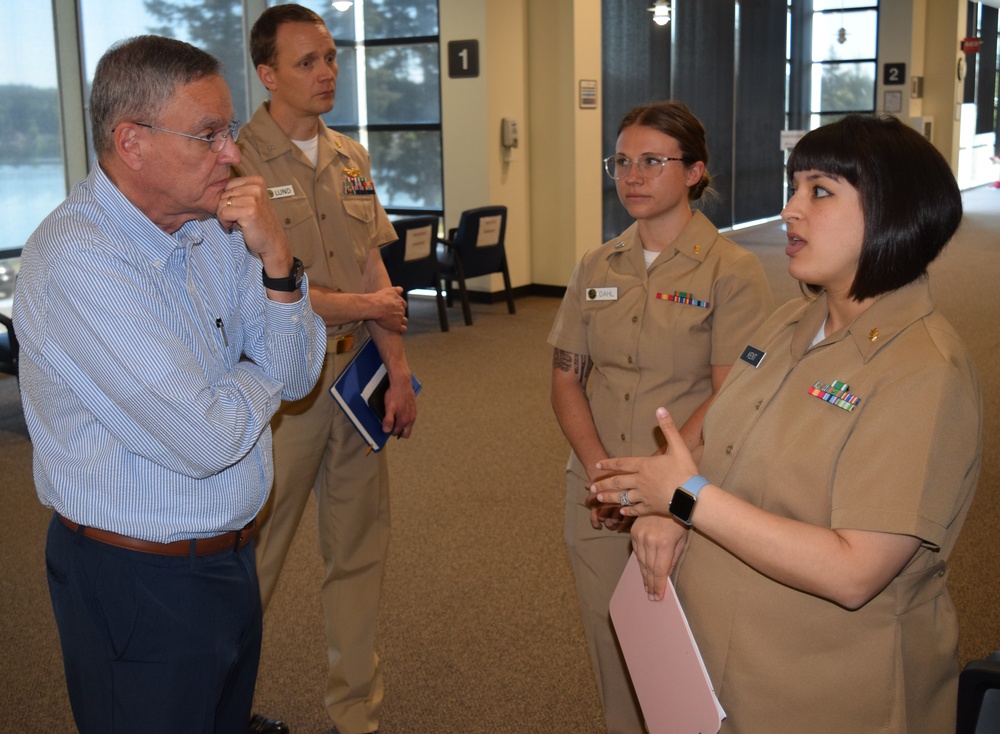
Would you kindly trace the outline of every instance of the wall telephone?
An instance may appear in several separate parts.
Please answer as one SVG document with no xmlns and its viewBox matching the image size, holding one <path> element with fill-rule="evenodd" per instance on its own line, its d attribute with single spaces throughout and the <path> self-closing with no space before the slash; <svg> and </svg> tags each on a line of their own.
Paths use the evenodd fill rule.
<svg viewBox="0 0 1000 734">
<path fill-rule="evenodd" d="M 514 148 L 518 147 L 518 130 L 516 121 L 509 118 L 502 118 L 501 143 L 504 148 Z"/>
<path fill-rule="evenodd" d="M 503 161 L 510 162 L 512 149 L 518 147 L 518 130 L 516 121 L 510 118 L 502 118 L 501 125 L 501 144 L 503 148 Z"/>
</svg>

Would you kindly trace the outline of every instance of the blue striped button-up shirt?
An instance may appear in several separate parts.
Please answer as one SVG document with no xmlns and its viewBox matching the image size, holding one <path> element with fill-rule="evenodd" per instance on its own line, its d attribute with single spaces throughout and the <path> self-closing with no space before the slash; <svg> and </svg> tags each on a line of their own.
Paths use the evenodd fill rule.
<svg viewBox="0 0 1000 734">
<path fill-rule="evenodd" d="M 155 225 L 120 193 L 98 166 L 36 230 L 25 245 L 14 300 L 14 323 L 21 346 L 20 383 L 25 414 L 34 449 L 34 476 L 40 502 L 76 522 L 141 539 L 162 542 L 210 536 L 245 526 L 264 505 L 273 477 L 270 419 L 283 399 L 298 399 L 309 393 L 318 377 L 325 351 L 325 328 L 311 310 L 305 281 L 302 300 L 289 305 L 268 300 L 262 287 L 261 262 L 248 251 L 240 233 L 227 233 L 214 218 L 189 221 L 171 236 Z"/>
</svg>

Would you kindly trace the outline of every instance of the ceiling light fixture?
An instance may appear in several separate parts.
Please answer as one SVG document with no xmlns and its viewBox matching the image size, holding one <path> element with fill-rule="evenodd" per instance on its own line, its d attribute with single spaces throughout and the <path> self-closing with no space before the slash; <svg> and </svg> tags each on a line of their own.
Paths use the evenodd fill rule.
<svg viewBox="0 0 1000 734">
<path fill-rule="evenodd" d="M 351 8 L 353 3 L 349 0 L 337 0 L 332 3 L 332 7 L 341 12 L 344 12 Z"/>
<path fill-rule="evenodd" d="M 844 22 L 844 4 L 842 0 L 840 14 L 840 22 L 841 26 L 838 30 L 837 35 L 837 42 L 840 44 L 846 44 L 848 34 Z"/>
<path fill-rule="evenodd" d="M 653 13 L 653 22 L 659 26 L 663 26 L 669 23 L 671 19 L 671 8 L 668 0 L 656 0 L 653 7 L 647 9 Z"/>
</svg>

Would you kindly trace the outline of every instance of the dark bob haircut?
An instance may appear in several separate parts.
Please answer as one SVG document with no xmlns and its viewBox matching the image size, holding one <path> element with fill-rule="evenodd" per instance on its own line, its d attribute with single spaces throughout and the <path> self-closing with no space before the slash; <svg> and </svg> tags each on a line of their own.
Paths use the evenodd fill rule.
<svg viewBox="0 0 1000 734">
<path fill-rule="evenodd" d="M 864 241 L 850 296 L 858 302 L 897 289 L 925 275 L 928 266 L 938 255 L 956 231 L 962 218 L 961 193 L 948 163 L 927 139 L 895 117 L 851 115 L 807 133 L 793 149 L 786 166 L 789 183 L 796 172 L 814 170 L 833 175 L 846 181 L 859 192 L 864 220 Z M 809 289 L 817 293 L 821 288 L 810 285 Z"/>
</svg>

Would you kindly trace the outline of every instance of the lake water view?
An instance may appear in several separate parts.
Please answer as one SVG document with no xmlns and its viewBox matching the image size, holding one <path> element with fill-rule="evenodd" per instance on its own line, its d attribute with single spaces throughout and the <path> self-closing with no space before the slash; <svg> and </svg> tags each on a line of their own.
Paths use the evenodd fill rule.
<svg viewBox="0 0 1000 734">
<path fill-rule="evenodd" d="M 53 162 L 20 166 L 0 165 L 0 221 L 4 222 L 3 232 L 0 236 L 0 249 L 22 247 L 27 239 L 44 217 L 66 198 L 67 193 L 65 185 L 63 166 L 61 162 Z"/>
</svg>

